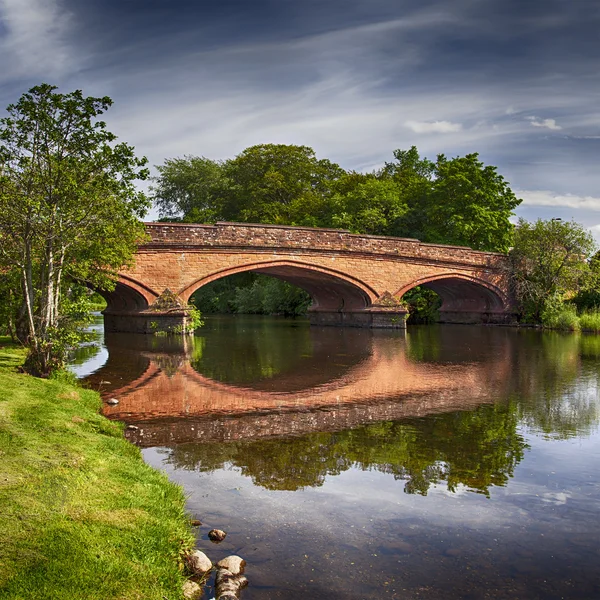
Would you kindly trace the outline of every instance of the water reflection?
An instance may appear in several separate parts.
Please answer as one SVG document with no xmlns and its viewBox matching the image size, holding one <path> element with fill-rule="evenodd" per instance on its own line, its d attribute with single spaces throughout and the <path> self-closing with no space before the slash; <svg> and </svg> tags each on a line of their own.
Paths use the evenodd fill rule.
<svg viewBox="0 0 600 600">
<path fill-rule="evenodd" d="M 200 336 L 175 338 L 110 334 L 104 340 L 110 356 L 104 367 L 88 378 L 86 383 L 101 390 L 105 398 L 118 397 L 119 405 L 105 407 L 106 415 L 139 426 L 129 437 L 141 446 L 173 446 L 168 459 L 177 468 L 212 470 L 235 464 L 258 485 L 271 489 L 289 490 L 321 485 L 325 478 L 351 468 L 374 469 L 406 481 L 405 492 L 425 494 L 430 487 L 443 480 L 451 491 L 459 486 L 488 495 L 490 487 L 505 484 L 528 447 L 518 429 L 520 425 L 549 437 L 563 439 L 592 432 L 598 423 L 597 359 L 600 347 L 595 338 L 495 328 L 433 327 L 414 328 L 407 333 L 348 329 L 315 329 L 298 322 L 294 328 L 277 321 L 256 319 L 216 320 Z"/>
<path fill-rule="evenodd" d="M 317 433 L 284 439 L 234 442 L 225 444 L 211 443 L 186 444 L 175 446 L 169 453 L 167 462 L 179 469 L 210 471 L 231 466 L 238 467 L 243 475 L 251 477 L 254 484 L 273 490 L 295 490 L 309 486 L 321 486 L 328 475 L 337 475 L 351 468 L 374 470 L 391 475 L 397 480 L 405 481 L 404 492 L 426 495 L 430 487 L 444 481 L 451 492 L 463 485 L 469 490 L 489 495 L 490 486 L 503 486 L 512 475 L 516 465 L 522 458 L 527 445 L 517 430 L 517 420 L 512 406 L 492 405 L 478 408 L 472 412 L 445 413 L 431 419 L 409 419 L 401 421 L 386 421 L 333 433 Z"/>
<path fill-rule="evenodd" d="M 106 399 L 118 397 L 119 405 L 105 407 L 106 414 L 138 426 L 130 438 L 145 447 L 145 460 L 167 471 L 189 494 L 188 508 L 208 526 L 199 532 L 201 547 L 206 548 L 205 531 L 216 526 L 229 532 L 218 553 L 239 553 L 247 560 L 251 587 L 244 591 L 243 600 L 286 598 L 394 598 L 459 599 L 470 598 L 600 598 L 600 577 L 596 565 L 600 550 L 600 489 L 596 468 L 600 459 L 599 410 L 600 338 L 504 328 L 468 327 L 416 327 L 404 333 L 310 328 L 300 322 L 291 327 L 266 319 L 215 320 L 195 338 L 157 338 L 150 336 L 106 336 L 107 364 L 88 378 L 88 384 L 100 389 Z"/>
</svg>

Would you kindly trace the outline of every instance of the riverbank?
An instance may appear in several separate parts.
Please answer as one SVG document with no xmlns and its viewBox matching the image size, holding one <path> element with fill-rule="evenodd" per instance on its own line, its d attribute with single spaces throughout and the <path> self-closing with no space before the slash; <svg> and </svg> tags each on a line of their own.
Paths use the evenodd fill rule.
<svg viewBox="0 0 600 600">
<path fill-rule="evenodd" d="M 100 416 L 101 401 L 97 393 L 63 381 L 43 380 L 21 374 L 16 370 L 24 357 L 23 352 L 0 337 L 0 596 L 5 600 L 58 600 L 65 599 L 174 600 L 182 597 L 181 549 L 194 546 L 185 509 L 185 499 L 182 489 L 169 481 L 165 475 L 145 464 L 138 449 L 123 438 L 122 425 Z"/>
</svg>

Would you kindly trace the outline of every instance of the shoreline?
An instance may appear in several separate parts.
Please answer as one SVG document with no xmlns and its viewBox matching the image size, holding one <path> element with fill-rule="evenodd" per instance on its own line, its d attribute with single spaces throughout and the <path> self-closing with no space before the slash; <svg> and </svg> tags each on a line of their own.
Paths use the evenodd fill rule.
<svg viewBox="0 0 600 600">
<path fill-rule="evenodd" d="M 183 489 L 168 480 L 168 476 L 144 463 L 140 450 L 123 437 L 124 425 L 100 415 L 101 401 L 99 393 L 83 388 L 67 378 L 43 380 L 16 372 L 24 357 L 23 350 L 0 337 L 0 595 L 4 600 L 80 598 L 88 600 L 131 599 L 157 600 L 182 598 L 182 587 L 187 579 L 183 569 L 183 553 L 194 549 L 195 543 Z"/>
</svg>

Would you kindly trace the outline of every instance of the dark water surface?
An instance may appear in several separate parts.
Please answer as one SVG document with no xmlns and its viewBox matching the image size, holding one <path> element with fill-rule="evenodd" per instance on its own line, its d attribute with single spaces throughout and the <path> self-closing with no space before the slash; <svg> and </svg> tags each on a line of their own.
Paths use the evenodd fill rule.
<svg viewBox="0 0 600 600">
<path fill-rule="evenodd" d="M 423 326 L 396 332 L 311 327 L 300 321 L 241 317 L 210 319 L 194 338 L 178 339 L 136 335 L 108 335 L 98 355 L 85 348 L 76 370 L 107 399 L 118 398 L 118 406 L 105 406 L 106 415 L 140 427 L 130 438 L 144 448 L 144 458 L 186 488 L 189 511 L 204 523 L 198 532 L 198 545 L 215 561 L 234 552 L 246 559 L 249 584 L 242 599 L 507 599 L 600 598 L 600 393 L 600 337 L 491 327 Z M 229 532 L 225 541 L 216 546 L 205 535 L 213 526 Z"/>
</svg>

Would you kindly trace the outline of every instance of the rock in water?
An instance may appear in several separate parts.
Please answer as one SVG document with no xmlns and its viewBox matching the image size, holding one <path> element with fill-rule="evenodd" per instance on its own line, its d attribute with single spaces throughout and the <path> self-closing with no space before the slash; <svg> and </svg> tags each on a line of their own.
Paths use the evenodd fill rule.
<svg viewBox="0 0 600 600">
<path fill-rule="evenodd" d="M 248 580 L 242 575 L 235 575 L 228 570 L 220 567 L 217 572 L 215 583 L 216 595 L 216 600 L 238 600 L 241 589 L 247 585 L 248 585 Z"/>
<path fill-rule="evenodd" d="M 190 571 L 195 575 L 202 576 L 212 569 L 212 563 L 205 553 L 199 550 L 196 550 L 186 556 L 185 561 Z"/>
<path fill-rule="evenodd" d="M 210 531 L 209 530 L 208 535 L 209 539 L 214 542 L 220 542 L 224 540 L 227 534 L 223 531 L 218 529 L 214 529 Z"/>
<path fill-rule="evenodd" d="M 240 557 L 236 555 L 231 555 L 217 562 L 215 566 L 219 569 L 226 569 L 234 575 L 239 575 L 243 574 L 246 563 L 246 561 Z"/>
<path fill-rule="evenodd" d="M 240 556 L 232 555 L 223 559 L 217 563 L 217 573 L 215 581 L 216 600 L 239 600 L 241 589 L 248 585 L 248 581 L 243 573 L 246 563 Z"/>
</svg>

